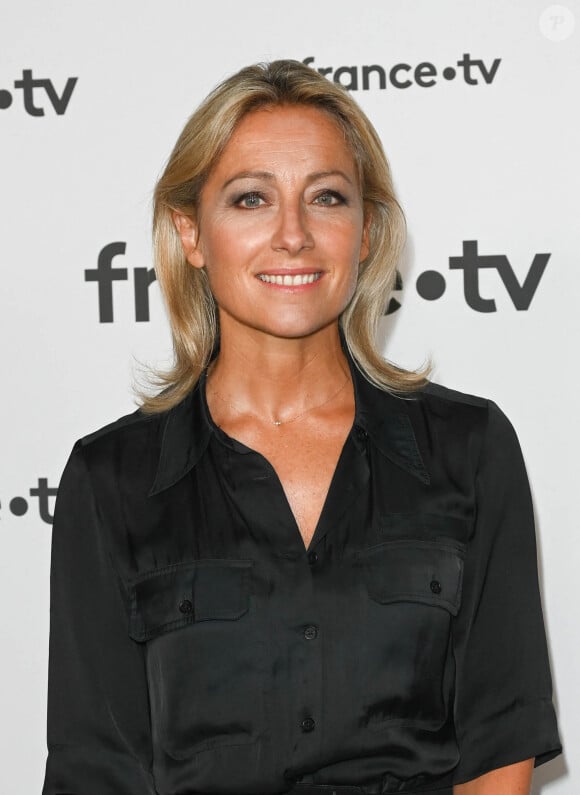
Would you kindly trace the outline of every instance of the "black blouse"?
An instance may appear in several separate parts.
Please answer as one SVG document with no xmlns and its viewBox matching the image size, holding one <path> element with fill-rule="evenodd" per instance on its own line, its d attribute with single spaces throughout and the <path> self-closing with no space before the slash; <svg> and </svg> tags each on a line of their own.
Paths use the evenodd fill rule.
<svg viewBox="0 0 580 795">
<path fill-rule="evenodd" d="M 355 385 L 356 417 L 344 445 L 315 534 L 306 549 L 276 473 L 264 457 L 228 436 L 213 423 L 205 399 L 205 375 L 184 402 L 163 415 L 147 416 L 138 411 L 77 442 L 61 479 L 53 530 L 47 764 L 43 795 L 181 795 L 294 792 L 339 795 L 427 792 L 450 795 L 453 786 L 495 768 L 532 757 L 540 764 L 560 753 L 538 585 L 532 504 L 520 448 L 512 426 L 494 402 L 430 385 L 410 399 L 398 399 L 370 385 L 349 360 Z"/>
</svg>

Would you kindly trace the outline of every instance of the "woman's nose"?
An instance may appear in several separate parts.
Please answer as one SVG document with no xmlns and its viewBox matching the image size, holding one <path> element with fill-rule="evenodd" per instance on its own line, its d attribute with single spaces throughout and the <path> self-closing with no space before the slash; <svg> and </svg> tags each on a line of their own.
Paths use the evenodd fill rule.
<svg viewBox="0 0 580 795">
<path fill-rule="evenodd" d="M 304 208 L 300 202 L 294 201 L 281 203 L 277 217 L 277 224 L 272 239 L 272 249 L 277 250 L 283 250 L 292 255 L 298 254 L 305 248 L 313 248 L 313 239 Z"/>
</svg>

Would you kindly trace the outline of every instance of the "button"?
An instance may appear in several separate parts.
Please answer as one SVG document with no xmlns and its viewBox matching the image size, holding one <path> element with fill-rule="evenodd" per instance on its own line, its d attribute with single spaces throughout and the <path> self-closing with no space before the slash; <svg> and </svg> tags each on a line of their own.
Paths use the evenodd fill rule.
<svg viewBox="0 0 580 795">
<path fill-rule="evenodd" d="M 312 717 L 308 717 L 303 719 L 301 723 L 301 728 L 303 732 L 310 732 L 314 730 L 315 726 L 315 722 Z"/>
<path fill-rule="evenodd" d="M 437 580 L 432 580 L 430 584 L 430 588 L 433 593 L 436 594 L 440 594 L 442 590 L 442 588 L 441 583 Z"/>
<path fill-rule="evenodd" d="M 318 561 L 318 556 L 316 552 L 314 551 L 309 551 L 307 556 L 308 562 L 311 565 L 315 565 Z"/>
<path fill-rule="evenodd" d="M 367 433 L 363 428 L 359 427 L 357 427 L 356 432 L 359 439 L 363 441 L 367 438 L 368 434 Z"/>
<path fill-rule="evenodd" d="M 188 614 L 192 612 L 193 608 L 192 602 L 188 599 L 185 599 L 180 602 L 179 607 L 179 611 L 184 614 Z"/>
<path fill-rule="evenodd" d="M 305 639 L 309 640 L 317 637 L 318 631 L 317 627 L 314 625 L 309 625 L 305 627 L 303 634 Z"/>
</svg>

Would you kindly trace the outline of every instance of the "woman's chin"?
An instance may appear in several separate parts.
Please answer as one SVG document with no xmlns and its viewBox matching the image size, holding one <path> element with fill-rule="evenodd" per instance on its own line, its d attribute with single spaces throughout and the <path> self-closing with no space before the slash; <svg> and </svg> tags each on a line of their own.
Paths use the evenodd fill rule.
<svg viewBox="0 0 580 795">
<path fill-rule="evenodd" d="M 326 333 L 338 327 L 338 317 L 319 318 L 276 317 L 260 323 L 255 322 L 248 324 L 228 318 L 230 322 L 224 317 L 220 316 L 220 325 L 222 337 L 229 332 L 237 337 L 244 334 L 244 330 L 252 336 L 257 334 L 281 340 L 296 340 L 303 339 Z"/>
</svg>

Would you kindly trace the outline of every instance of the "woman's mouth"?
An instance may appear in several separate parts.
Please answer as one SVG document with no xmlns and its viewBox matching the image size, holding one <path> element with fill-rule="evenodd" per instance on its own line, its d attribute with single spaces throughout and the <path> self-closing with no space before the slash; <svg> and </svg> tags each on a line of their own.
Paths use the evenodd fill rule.
<svg viewBox="0 0 580 795">
<path fill-rule="evenodd" d="M 291 287 L 310 284 L 320 279 L 322 272 L 310 272 L 312 273 L 293 274 L 272 274 L 262 273 L 258 274 L 258 278 L 265 283 Z"/>
</svg>

